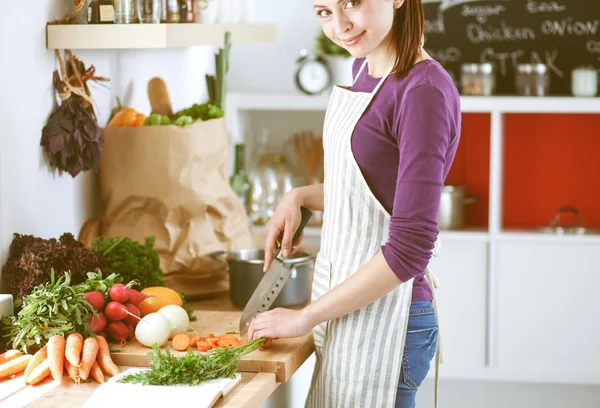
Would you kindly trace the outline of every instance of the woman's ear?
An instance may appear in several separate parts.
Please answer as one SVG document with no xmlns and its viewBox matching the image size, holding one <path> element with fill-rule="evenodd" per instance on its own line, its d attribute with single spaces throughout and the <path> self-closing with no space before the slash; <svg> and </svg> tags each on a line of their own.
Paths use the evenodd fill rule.
<svg viewBox="0 0 600 408">
<path fill-rule="evenodd" d="M 403 5 L 404 1 L 405 0 L 395 0 L 393 1 L 394 5 L 394 8 L 397 9 L 398 9 Z"/>
</svg>

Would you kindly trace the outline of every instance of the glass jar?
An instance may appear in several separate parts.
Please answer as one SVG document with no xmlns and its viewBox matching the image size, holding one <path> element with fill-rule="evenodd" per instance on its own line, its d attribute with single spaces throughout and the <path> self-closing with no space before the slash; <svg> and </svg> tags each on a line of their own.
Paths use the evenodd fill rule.
<svg viewBox="0 0 600 408">
<path fill-rule="evenodd" d="M 515 79 L 515 86 L 518 95 L 525 96 L 546 96 L 549 92 L 550 80 L 548 68 L 545 64 L 518 64 Z"/>
<path fill-rule="evenodd" d="M 572 82 L 571 87 L 573 96 L 586 97 L 591 97 L 596 96 L 598 89 L 598 73 L 594 67 L 577 67 L 572 72 L 571 76 Z"/>
<path fill-rule="evenodd" d="M 468 63 L 461 66 L 461 86 L 462 94 L 466 95 L 489 96 L 494 94 L 496 83 L 494 66 L 490 63 Z"/>
<path fill-rule="evenodd" d="M 114 6 L 115 20 L 114 20 L 116 24 L 128 24 L 132 23 L 133 12 L 132 1 L 134 0 L 114 0 Z"/>
<path fill-rule="evenodd" d="M 153 24 L 160 23 L 161 17 L 161 0 L 135 0 L 136 4 L 136 12 L 138 19 L 139 23 L 146 24 Z"/>
</svg>

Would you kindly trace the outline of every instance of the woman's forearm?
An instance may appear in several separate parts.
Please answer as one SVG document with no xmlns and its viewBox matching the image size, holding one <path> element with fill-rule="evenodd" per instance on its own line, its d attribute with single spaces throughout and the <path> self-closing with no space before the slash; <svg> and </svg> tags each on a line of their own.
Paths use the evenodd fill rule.
<svg viewBox="0 0 600 408">
<path fill-rule="evenodd" d="M 294 191 L 300 204 L 305 207 L 313 211 L 323 211 L 324 207 L 324 195 L 323 184 L 314 184 L 310 185 L 301 187 L 294 189 Z"/>
<path fill-rule="evenodd" d="M 372 259 L 342 283 L 331 290 L 311 304 L 304 308 L 305 316 L 313 327 L 320 323 L 346 315 L 372 303 L 381 298 L 403 283 L 391 270 L 380 250 Z"/>
</svg>

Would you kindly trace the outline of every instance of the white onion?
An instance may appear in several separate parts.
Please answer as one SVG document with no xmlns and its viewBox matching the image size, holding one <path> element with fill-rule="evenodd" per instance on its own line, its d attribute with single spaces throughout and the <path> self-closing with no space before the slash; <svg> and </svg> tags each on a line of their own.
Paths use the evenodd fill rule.
<svg viewBox="0 0 600 408">
<path fill-rule="evenodd" d="M 177 305 L 168 305 L 161 308 L 158 313 L 164 316 L 171 322 L 174 327 L 174 329 L 170 337 L 172 338 L 174 335 L 187 332 L 189 328 L 189 317 L 185 309 Z"/>
<path fill-rule="evenodd" d="M 135 330 L 135 336 L 138 341 L 145 346 L 151 348 L 156 343 L 160 348 L 167 343 L 170 335 L 174 328 L 170 320 L 163 315 L 158 313 L 150 313 L 143 317 L 138 323 Z"/>
</svg>

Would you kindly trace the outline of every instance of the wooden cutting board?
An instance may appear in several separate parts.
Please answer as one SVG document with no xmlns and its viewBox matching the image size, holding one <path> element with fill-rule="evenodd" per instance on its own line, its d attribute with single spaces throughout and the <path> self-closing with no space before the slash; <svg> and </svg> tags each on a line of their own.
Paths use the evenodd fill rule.
<svg viewBox="0 0 600 408">
<path fill-rule="evenodd" d="M 238 370 L 242 372 L 263 372 L 276 373 L 276 382 L 287 382 L 298 369 L 314 351 L 314 341 L 311 333 L 304 336 L 296 338 L 276 339 L 268 349 L 255 351 L 243 357 Z M 210 333 L 220 335 L 230 332 L 238 332 L 241 312 L 237 311 L 196 311 L 197 321 L 191 322 L 191 326 L 197 331 L 200 336 L 206 336 Z M 138 367 L 149 367 L 149 359 L 148 354 L 152 349 L 143 346 L 135 339 L 122 346 L 112 343 L 111 348 L 117 350 L 110 353 L 114 362 L 118 365 Z M 186 353 L 173 350 L 170 342 L 161 349 L 171 348 L 172 354 L 182 356 Z"/>
</svg>

